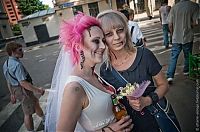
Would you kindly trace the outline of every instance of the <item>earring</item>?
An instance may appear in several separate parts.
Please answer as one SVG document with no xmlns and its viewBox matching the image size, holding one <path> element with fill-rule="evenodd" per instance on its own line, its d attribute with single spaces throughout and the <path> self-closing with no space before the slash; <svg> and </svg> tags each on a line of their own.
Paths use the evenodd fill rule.
<svg viewBox="0 0 200 132">
<path fill-rule="evenodd" d="M 85 60 L 84 52 L 81 50 L 80 53 L 81 60 L 80 63 L 81 69 L 83 69 L 83 64 Z"/>
</svg>

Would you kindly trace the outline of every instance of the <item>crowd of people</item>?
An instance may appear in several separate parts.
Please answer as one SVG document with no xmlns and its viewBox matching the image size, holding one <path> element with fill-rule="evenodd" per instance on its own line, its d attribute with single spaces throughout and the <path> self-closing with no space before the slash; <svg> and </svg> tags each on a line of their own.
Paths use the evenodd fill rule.
<svg viewBox="0 0 200 132">
<path fill-rule="evenodd" d="M 45 123 L 45 131 L 81 131 L 114 132 L 112 131 L 131 132 L 160 132 L 160 127 L 155 117 L 149 110 L 149 106 L 156 104 L 161 100 L 166 100 L 165 96 L 169 89 L 168 83 L 172 85 L 178 57 L 182 49 L 183 49 L 185 59 L 183 73 L 188 76 L 189 68 L 189 63 L 188 56 L 192 52 L 193 38 L 193 29 L 197 24 L 199 9 L 199 5 L 187 0 L 182 0 L 172 7 L 168 6 L 167 0 L 164 0 L 159 10 L 163 33 L 164 45 L 167 49 L 172 42 L 170 62 L 167 72 L 167 78 L 162 71 L 162 67 L 153 53 L 146 47 L 147 43 L 138 25 L 134 20 L 134 12 L 130 7 L 119 11 L 113 10 L 107 10 L 99 13 L 96 18 L 80 12 L 71 19 L 62 22 L 60 29 L 60 34 L 59 41 L 61 45 L 61 49 L 54 72 L 51 88 L 54 92 L 49 93 L 47 105 L 46 118 L 39 104 L 38 98 L 33 94 L 36 93 L 43 95 L 46 89 L 34 86 L 31 77 L 19 59 L 23 57 L 22 45 L 15 42 L 7 43 L 6 48 L 9 57 L 3 65 L 3 69 L 10 93 L 10 98 L 12 103 L 16 103 L 16 99 L 21 102 L 24 115 L 24 120 L 27 131 L 34 131 L 34 127 L 32 114 L 37 113 Z M 145 80 L 152 81 L 141 97 L 137 98 L 123 97 L 121 102 L 126 108 L 128 115 L 117 121 L 112 110 L 112 105 L 111 95 L 116 94 L 122 85 L 112 73 L 114 69 L 118 74 L 128 82 L 132 84 L 136 83 L 141 83 Z M 95 71 L 95 65 L 102 63 L 99 76 Z M 105 50 L 108 58 L 103 62 L 103 57 Z M 171 37 L 167 36 L 170 31 Z M 152 15 L 148 14 L 151 20 Z"/>
</svg>

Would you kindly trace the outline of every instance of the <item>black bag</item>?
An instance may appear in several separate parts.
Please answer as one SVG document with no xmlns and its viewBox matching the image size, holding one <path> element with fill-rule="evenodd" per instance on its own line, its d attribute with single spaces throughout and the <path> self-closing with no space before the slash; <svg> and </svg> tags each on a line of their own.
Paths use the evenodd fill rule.
<svg viewBox="0 0 200 132">
<path fill-rule="evenodd" d="M 142 38 L 138 40 L 136 41 L 138 42 L 134 43 L 136 47 L 143 47 L 144 45 L 142 39 Z M 131 36 L 132 36 L 134 28 L 134 26 L 132 26 L 131 29 Z"/>
<path fill-rule="evenodd" d="M 159 102 L 154 105 L 151 105 L 146 108 L 150 111 L 150 112 L 155 118 L 162 132 L 181 132 L 181 129 L 179 123 L 173 110 L 171 105 L 170 105 L 168 101 L 164 96 L 163 98 L 159 100 Z M 124 78 L 123 78 L 119 72 L 118 72 L 112 67 L 111 73 L 112 73 L 114 77 L 116 77 L 121 84 L 122 87 L 126 85 L 128 81 Z"/>
<path fill-rule="evenodd" d="M 163 132 L 181 132 L 181 128 L 174 112 L 171 105 L 165 97 L 161 98 L 163 99 L 160 99 L 158 103 L 154 105 L 148 106 L 147 108 L 150 112 L 155 118 L 159 126 L 162 131 Z"/>
</svg>

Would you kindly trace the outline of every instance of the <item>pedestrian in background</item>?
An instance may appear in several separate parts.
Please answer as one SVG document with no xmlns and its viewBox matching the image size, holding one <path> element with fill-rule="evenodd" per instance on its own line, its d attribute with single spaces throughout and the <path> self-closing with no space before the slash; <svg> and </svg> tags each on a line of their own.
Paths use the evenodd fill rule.
<svg viewBox="0 0 200 132">
<path fill-rule="evenodd" d="M 162 3 L 162 5 L 159 9 L 159 14 L 162 27 L 163 31 L 163 35 L 164 45 L 166 49 L 169 47 L 169 37 L 172 35 L 168 36 L 169 30 L 168 24 L 168 20 L 167 20 L 169 12 L 170 12 L 171 6 L 168 6 L 168 0 L 163 0 Z M 170 40 L 171 42 L 171 39 Z"/>
<path fill-rule="evenodd" d="M 152 4 L 152 0 L 144 0 L 144 4 L 147 16 L 148 16 L 148 17 L 150 21 L 153 17 L 153 13 Z"/>
<path fill-rule="evenodd" d="M 134 19 L 134 11 L 132 9 L 128 8 L 129 9 L 120 10 L 120 12 L 124 14 L 126 17 L 128 22 L 128 26 L 131 36 L 132 41 L 135 45 L 136 46 L 146 46 L 146 39 L 145 39 L 139 26 L 137 23 L 138 22 L 133 21 Z"/>
<path fill-rule="evenodd" d="M 45 130 L 51 132 L 57 131 L 61 132 L 74 132 L 72 131 L 81 132 L 109 132 L 113 131 L 124 132 L 124 131 L 129 132 L 132 128 L 130 116 L 123 117 L 121 120 L 117 121 L 116 120 L 112 110 L 112 106 L 111 94 L 113 94 L 113 88 L 110 92 L 102 83 L 103 80 L 100 81 L 97 75 L 94 71 L 96 64 L 103 62 L 103 54 L 105 50 L 105 39 L 104 34 L 97 19 L 93 17 L 82 14 L 84 13 L 79 13 L 73 18 L 69 20 L 62 23 L 60 30 L 60 41 L 63 46 L 57 61 L 52 82 L 52 89 L 56 91 L 55 93 L 49 94 L 48 101 L 49 103 L 47 107 L 47 119 L 45 123 Z"/>
<path fill-rule="evenodd" d="M 44 115 L 42 110 L 39 104 L 39 100 L 35 96 L 33 93 L 37 93 L 38 94 L 43 95 L 45 91 L 41 88 L 37 87 L 32 84 L 32 80 L 31 77 L 19 59 L 23 58 L 23 54 L 22 45 L 18 43 L 14 42 L 11 42 L 7 44 L 5 48 L 9 56 L 9 57 L 5 62 L 3 66 L 3 70 L 5 78 L 6 78 L 8 87 L 11 95 L 10 96 L 11 101 L 14 105 L 18 99 L 21 102 L 24 115 L 24 120 L 25 126 L 27 129 L 27 131 L 34 132 L 34 127 L 32 114 L 36 113 L 37 115 L 41 117 L 44 122 Z"/>
<path fill-rule="evenodd" d="M 193 28 L 197 25 L 197 21 L 199 13 L 199 8 L 198 4 L 193 2 L 189 0 L 181 0 L 181 1 L 174 5 L 171 10 L 169 14 L 169 29 L 172 35 L 172 45 L 170 61 L 169 66 L 167 72 L 167 79 L 169 84 L 171 84 L 173 81 L 174 76 L 176 68 L 177 60 L 181 51 L 182 50 L 183 50 L 184 56 L 184 64 L 183 73 L 184 75 L 188 75 L 189 73 L 189 54 L 193 53 L 192 52 L 193 42 L 194 37 Z"/>
<path fill-rule="evenodd" d="M 124 97 L 122 101 L 126 108 L 133 121 L 134 127 L 132 132 L 161 132 L 155 118 L 148 110 L 147 107 L 157 102 L 164 97 L 168 90 L 168 86 L 167 81 L 162 71 L 162 67 L 152 52 L 146 48 L 140 47 L 137 48 L 133 46 L 131 38 L 127 24 L 127 20 L 125 16 L 120 12 L 112 10 L 108 10 L 98 14 L 97 17 L 100 22 L 105 35 L 106 43 L 108 47 L 108 58 L 101 66 L 100 71 L 100 75 L 109 83 L 114 86 L 117 91 L 122 85 L 118 80 L 112 73 L 114 69 L 120 74 L 119 77 L 121 76 L 129 82 L 129 83 L 134 84 L 135 82 L 140 83 L 145 80 L 150 80 L 151 82 L 150 87 L 148 87 L 142 96 L 136 99 L 130 99 L 129 101 Z M 144 115 L 139 111 L 143 111 L 145 113 Z"/>
</svg>

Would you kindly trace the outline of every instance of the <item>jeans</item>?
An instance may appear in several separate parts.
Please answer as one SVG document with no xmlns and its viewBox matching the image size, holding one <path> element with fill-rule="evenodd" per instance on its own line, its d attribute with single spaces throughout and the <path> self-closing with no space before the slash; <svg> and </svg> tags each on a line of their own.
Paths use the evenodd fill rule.
<svg viewBox="0 0 200 132">
<path fill-rule="evenodd" d="M 174 43 L 172 44 L 171 55 L 170 62 L 167 72 L 167 78 L 173 78 L 175 73 L 177 61 L 178 59 L 178 57 L 182 49 L 183 49 L 184 57 L 185 61 L 184 59 L 184 67 L 183 71 L 184 73 L 189 72 L 189 53 L 192 53 L 193 42 L 188 42 L 190 43 L 182 44 L 178 43 Z"/>
<path fill-rule="evenodd" d="M 168 24 L 164 24 L 162 25 L 163 33 L 164 46 L 167 47 L 169 46 L 169 38 L 168 34 L 169 30 Z"/>
</svg>

